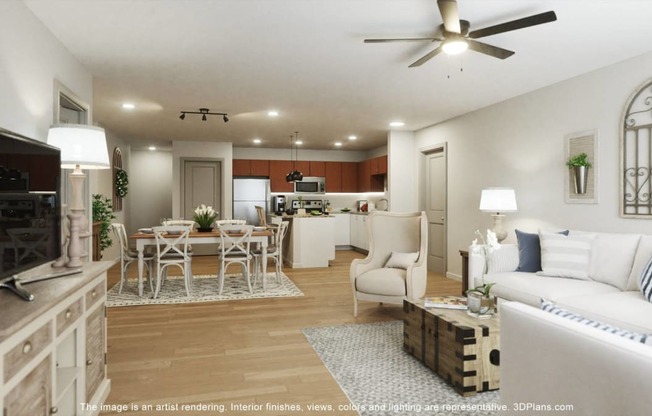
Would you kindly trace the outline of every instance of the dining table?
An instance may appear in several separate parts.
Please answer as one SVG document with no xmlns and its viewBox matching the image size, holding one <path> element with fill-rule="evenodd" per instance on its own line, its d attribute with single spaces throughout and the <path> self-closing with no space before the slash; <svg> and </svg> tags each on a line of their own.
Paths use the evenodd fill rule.
<svg viewBox="0 0 652 416">
<path fill-rule="evenodd" d="M 143 289 L 144 253 L 146 246 L 156 246 L 156 240 L 153 232 L 148 232 L 140 231 L 129 236 L 129 239 L 135 240 L 138 259 L 138 292 L 139 296 L 143 297 Z M 266 290 L 266 278 L 267 250 L 269 239 L 273 236 L 273 232 L 268 229 L 263 230 L 254 230 L 251 235 L 250 242 L 259 244 L 262 253 L 262 282 L 263 290 Z M 189 235 L 188 243 L 192 245 L 201 244 L 217 244 L 221 243 L 220 230 L 202 231 L 193 230 Z M 234 232 L 233 236 L 243 235 Z"/>
</svg>

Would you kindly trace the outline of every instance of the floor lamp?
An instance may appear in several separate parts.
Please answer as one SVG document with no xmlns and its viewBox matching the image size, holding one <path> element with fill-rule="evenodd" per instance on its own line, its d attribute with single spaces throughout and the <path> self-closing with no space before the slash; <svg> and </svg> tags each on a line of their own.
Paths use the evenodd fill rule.
<svg viewBox="0 0 652 416">
<path fill-rule="evenodd" d="M 54 125 L 49 129 L 47 143 L 61 149 L 61 167 L 65 169 L 74 169 L 69 176 L 71 184 L 71 191 L 68 217 L 69 221 L 70 233 L 68 248 L 68 260 L 65 266 L 70 268 L 82 266 L 82 257 L 86 251 L 82 248 L 81 238 L 90 236 L 89 225 L 86 215 L 86 211 L 82 197 L 83 184 L 86 176 L 81 169 L 106 169 L 110 168 L 105 132 L 102 128 L 87 125 L 67 124 Z"/>
<path fill-rule="evenodd" d="M 505 215 L 501 213 L 509 212 L 513 212 L 517 211 L 517 207 L 515 195 L 515 191 L 510 188 L 488 188 L 482 190 L 479 210 L 486 212 L 492 212 L 493 222 L 493 230 L 496 235 L 498 242 L 502 242 L 507 237 L 507 233 L 503 228 L 503 219 Z"/>
</svg>

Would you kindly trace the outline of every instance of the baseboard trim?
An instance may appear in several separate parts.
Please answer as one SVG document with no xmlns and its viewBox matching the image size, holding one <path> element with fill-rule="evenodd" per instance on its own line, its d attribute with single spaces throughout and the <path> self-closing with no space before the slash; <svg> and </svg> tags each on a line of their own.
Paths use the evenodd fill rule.
<svg viewBox="0 0 652 416">
<path fill-rule="evenodd" d="M 455 273 L 449 272 L 447 272 L 446 275 L 447 278 L 458 281 L 462 282 L 462 276 Z"/>
</svg>

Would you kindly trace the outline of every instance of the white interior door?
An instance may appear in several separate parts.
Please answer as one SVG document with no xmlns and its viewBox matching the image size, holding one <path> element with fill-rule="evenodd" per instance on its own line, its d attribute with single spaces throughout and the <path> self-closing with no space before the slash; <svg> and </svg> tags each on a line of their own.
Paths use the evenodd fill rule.
<svg viewBox="0 0 652 416">
<path fill-rule="evenodd" d="M 222 198 L 221 193 L 221 162 L 209 160 L 183 160 L 183 174 L 182 205 L 181 210 L 184 219 L 193 219 L 194 209 L 201 204 L 213 207 L 216 211 L 220 210 Z M 216 247 L 212 245 L 195 245 L 193 248 L 194 254 L 215 254 Z"/>
<path fill-rule="evenodd" d="M 447 270 L 446 259 L 446 241 L 447 231 L 446 233 L 447 214 L 446 210 L 447 204 L 447 178 L 446 155 L 445 147 L 442 146 L 427 152 L 425 155 L 425 193 L 424 197 L 425 205 L 425 209 L 428 219 L 429 242 L 428 245 L 428 270 L 445 275 Z"/>
</svg>

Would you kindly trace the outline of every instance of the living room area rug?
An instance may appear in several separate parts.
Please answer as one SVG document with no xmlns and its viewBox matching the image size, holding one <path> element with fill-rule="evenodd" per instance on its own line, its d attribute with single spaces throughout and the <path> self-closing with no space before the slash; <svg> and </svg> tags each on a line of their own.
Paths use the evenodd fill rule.
<svg viewBox="0 0 652 416">
<path fill-rule="evenodd" d="M 249 292 L 246 283 L 241 274 L 226 274 L 222 296 L 218 294 L 218 280 L 216 275 L 195 275 L 193 279 L 192 296 L 188 298 L 182 276 L 168 276 L 166 281 L 162 285 L 157 299 L 152 299 L 153 295 L 149 290 L 149 282 L 145 280 L 143 297 L 138 296 L 136 279 L 129 279 L 123 286 L 122 294 L 118 293 L 120 283 L 119 282 L 107 292 L 107 307 L 114 307 L 165 304 L 176 304 L 234 300 L 262 298 L 289 297 L 304 296 L 303 292 L 282 272 L 278 283 L 275 272 L 268 272 L 267 277 L 266 291 L 262 289 L 262 285 L 260 281 L 253 288 L 253 294 Z"/>
<path fill-rule="evenodd" d="M 405 415 L 496 415 L 499 402 L 499 391 L 485 392 L 469 397 L 462 397 L 441 378 L 403 350 L 403 321 L 391 321 L 368 324 L 351 324 L 327 327 L 303 328 L 303 333 L 322 361 L 331 373 L 360 415 L 366 416 Z"/>
</svg>

